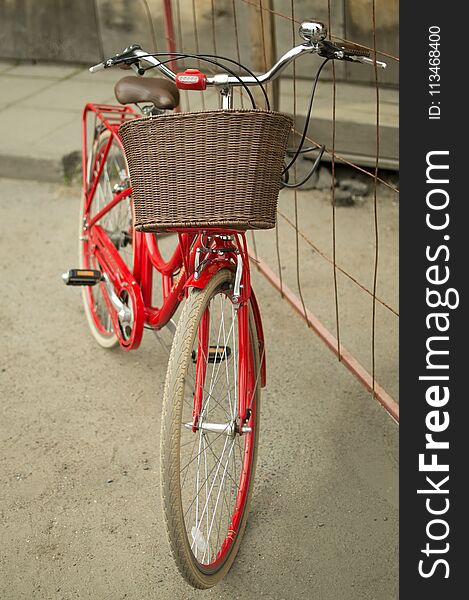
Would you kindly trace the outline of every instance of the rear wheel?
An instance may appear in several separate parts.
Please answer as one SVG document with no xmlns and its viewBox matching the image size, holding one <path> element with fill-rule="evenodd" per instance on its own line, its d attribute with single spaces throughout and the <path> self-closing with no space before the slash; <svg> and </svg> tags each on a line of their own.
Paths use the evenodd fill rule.
<svg viewBox="0 0 469 600">
<path fill-rule="evenodd" d="M 240 323 L 237 310 L 231 300 L 234 276 L 229 270 L 222 270 L 201 290 L 193 289 L 183 307 L 171 351 L 168 367 L 163 404 L 161 451 L 162 494 L 165 518 L 172 552 L 181 574 L 193 586 L 201 589 L 212 587 L 226 575 L 237 553 L 246 523 L 254 475 L 258 442 L 260 389 L 247 401 L 250 405 L 250 417 L 241 436 L 237 420 Z M 252 353 L 255 367 L 250 380 L 251 389 L 256 388 L 259 365 L 259 354 L 255 327 L 251 317 L 248 338 L 250 348 L 240 350 Z M 202 370 L 204 374 L 201 410 L 197 430 L 192 432 L 194 392 Z"/>
<path fill-rule="evenodd" d="M 115 194 L 129 187 L 129 175 L 124 153 L 118 142 L 113 137 L 90 207 L 86 210 L 84 194 L 80 210 L 79 237 L 79 254 L 80 268 L 101 270 L 101 267 L 88 242 L 88 232 L 84 225 L 112 200 Z M 97 222 L 106 232 L 129 269 L 133 271 L 133 234 L 131 197 L 122 200 Z M 83 300 L 86 317 L 92 334 L 101 346 L 109 348 L 119 343 L 113 328 L 110 314 L 103 295 L 103 282 L 94 286 L 82 288 Z M 104 155 L 111 133 L 107 129 L 96 138 L 91 150 L 87 170 L 88 192 L 91 188 L 103 161 Z"/>
</svg>

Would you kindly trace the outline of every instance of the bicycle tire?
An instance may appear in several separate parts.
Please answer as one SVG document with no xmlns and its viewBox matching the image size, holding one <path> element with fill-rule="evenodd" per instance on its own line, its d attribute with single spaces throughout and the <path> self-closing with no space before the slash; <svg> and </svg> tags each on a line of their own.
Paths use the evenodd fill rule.
<svg viewBox="0 0 469 600">
<path fill-rule="evenodd" d="M 218 272 L 202 290 L 193 289 L 184 305 L 175 335 L 168 365 L 163 404 L 161 443 L 161 487 L 164 515 L 171 550 L 179 571 L 186 581 L 195 588 L 206 589 L 216 585 L 228 572 L 236 556 L 246 525 L 256 464 L 259 428 L 260 388 L 257 377 L 249 422 L 254 431 L 234 436 L 226 461 L 223 478 L 218 477 L 218 494 L 213 515 L 210 515 L 212 494 L 224 455 L 223 451 L 216 471 L 208 471 L 206 448 L 210 447 L 214 458 L 225 437 L 225 448 L 229 435 L 203 432 L 199 429 L 195 434 L 184 426 L 186 417 L 191 420 L 193 397 L 192 386 L 195 380 L 188 372 L 190 363 L 194 364 L 194 345 L 197 349 L 198 333 L 202 317 L 209 306 L 211 321 L 215 321 L 213 300 L 223 302 L 233 315 L 237 313 L 230 301 L 224 301 L 233 285 L 234 273 L 225 269 Z M 216 403 L 217 389 L 214 374 L 217 365 L 225 364 L 225 371 L 236 373 L 239 348 L 236 344 L 236 331 L 231 338 L 232 346 L 228 354 L 230 334 L 223 333 L 224 343 L 220 346 L 220 333 L 222 326 L 218 325 L 216 352 L 223 352 L 227 359 L 213 362 L 210 386 L 201 412 L 205 421 L 217 412 L 222 412 Z M 204 475 L 209 477 L 201 485 L 197 475 L 183 466 L 192 443 L 191 464 L 197 460 L 197 471 L 202 461 L 200 447 L 204 448 Z M 254 357 L 255 373 L 259 373 L 259 351 L 254 320 L 250 310 L 249 325 L 250 333 L 249 338 Z M 223 505 L 217 517 L 221 490 L 225 480 L 230 487 L 230 500 L 234 498 L 233 510 L 223 490 L 223 498 L 228 509 L 223 520 Z M 241 461 L 238 479 L 236 469 L 237 451 L 231 454 L 237 439 Z M 215 516 L 219 519 L 216 543 L 210 543 Z M 234 476 L 225 477 L 230 456 L 233 456 Z M 184 492 L 186 479 L 190 488 L 195 483 L 195 496 L 190 506 L 191 493 Z M 236 382 L 233 403 L 229 399 L 230 411 L 236 402 Z M 199 523 L 197 515 L 193 525 L 193 512 L 197 513 L 200 499 Z M 198 456 L 192 457 L 198 439 Z M 198 350 L 193 374 L 197 370 Z M 233 482 L 237 487 L 233 495 Z M 211 401 L 212 407 L 205 408 Z"/>
<path fill-rule="evenodd" d="M 87 322 L 93 336 L 100 346 L 111 349 L 120 343 L 114 331 L 109 313 L 102 293 L 101 284 L 96 284 L 94 287 L 82 287 L 82 298 Z M 125 198 L 99 220 L 99 224 L 107 231 L 111 239 L 115 238 L 115 246 L 119 253 L 131 270 L 133 269 L 133 245 L 132 202 L 131 198 Z M 113 140 L 89 210 L 89 215 L 93 215 L 112 198 L 112 188 L 123 183 L 129 176 L 127 164 L 123 150 L 117 142 Z M 79 262 L 80 268 L 101 270 L 100 266 L 90 251 L 86 242 L 87 232 L 84 228 L 85 195 L 83 192 L 80 206 L 79 225 Z M 90 155 L 88 169 L 90 171 L 98 153 L 103 151 L 107 144 L 111 134 L 109 130 L 104 130 L 95 140 Z M 124 236 L 127 242 L 121 249 L 117 240 Z M 88 190 L 91 186 L 96 172 L 89 175 Z"/>
</svg>

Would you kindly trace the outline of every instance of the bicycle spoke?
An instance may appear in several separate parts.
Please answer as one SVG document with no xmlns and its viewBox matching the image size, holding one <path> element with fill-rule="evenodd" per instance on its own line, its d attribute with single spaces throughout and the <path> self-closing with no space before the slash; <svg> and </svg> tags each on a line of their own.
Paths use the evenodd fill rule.
<svg viewBox="0 0 469 600">
<path fill-rule="evenodd" d="M 209 492 L 209 494 L 205 502 L 205 503 L 201 516 L 201 520 L 205 514 L 210 496 L 216 481 L 218 473 L 220 469 L 221 463 L 221 459 L 217 467 Z M 199 531 L 199 527 L 197 526 L 196 530 L 195 535 L 193 533 L 193 541 L 191 545 L 191 550 L 196 540 L 196 536 Z M 223 450 L 222 457 L 224 453 L 225 452 L 228 440 L 228 438 L 226 438 Z"/>
<path fill-rule="evenodd" d="M 199 451 L 197 459 L 197 471 L 195 487 L 196 491 L 195 499 L 196 497 L 195 512 L 195 521 L 197 530 L 199 526 L 198 516 L 199 512 L 199 495 L 197 491 L 199 486 L 200 464 L 201 451 L 200 450 L 202 443 L 203 434 L 200 432 L 199 439 Z M 197 549 L 196 551 L 196 559 L 197 557 Z"/>
<path fill-rule="evenodd" d="M 222 434 L 219 434 L 214 440 L 210 442 L 206 445 L 206 449 L 210 449 L 216 461 L 217 461 L 212 468 L 208 475 L 209 478 L 217 464 L 221 461 L 221 457 L 217 457 L 213 451 L 212 447 L 215 441 L 220 438 Z M 203 488 L 204 484 L 205 484 L 207 479 L 205 479 L 200 486 L 196 491 L 196 497 Z M 193 457 L 193 459 L 191 454 L 191 460 L 181 471 L 188 468 L 189 464 L 196 460 L 197 457 Z M 186 516 L 193 504 L 195 500 L 194 499 L 188 508 L 184 516 Z M 238 483 L 229 475 L 230 478 L 234 483 L 237 487 Z M 194 447 L 197 440 L 197 437 L 194 442 Z M 180 486 L 183 487 L 183 485 Z M 226 446 L 226 441 L 225 444 Z"/>
<path fill-rule="evenodd" d="M 201 492 L 204 487 L 207 480 L 208 480 L 215 469 L 217 465 L 217 463 L 216 462 L 208 473 L 207 477 L 208 478 L 203 480 L 200 486 L 196 491 L 196 493 L 192 501 L 187 508 L 185 514 L 184 512 L 184 517 L 186 517 L 190 510 L 196 500 L 196 496 Z"/>
<path fill-rule="evenodd" d="M 193 458 L 187 463 L 180 470 L 181 473 L 188 468 L 193 461 L 197 459 L 198 455 Z M 218 434 L 214 440 L 212 441 L 210 445 L 214 445 L 212 444 L 218 439 L 225 435 L 223 431 L 222 432 Z M 226 435 L 226 439 L 228 439 Z"/>
<path fill-rule="evenodd" d="M 223 485 L 229 460 L 232 452 L 233 450 L 235 440 L 233 440 L 231 446 L 227 459 L 224 470 L 222 480 L 220 483 L 219 489 L 216 502 L 215 508 L 211 522 L 208 537 L 209 540 L 210 538 L 211 533 L 213 526 L 214 520 L 215 518 L 218 505 L 220 499 L 220 495 L 223 489 Z"/>
<path fill-rule="evenodd" d="M 226 382 L 227 384 L 229 406 L 230 405 L 231 418 L 234 419 L 236 415 L 235 414 L 236 407 L 235 405 L 236 397 L 234 398 L 232 404 L 229 384 L 228 363 L 227 360 L 224 361 L 225 367 Z M 222 317 L 221 322 L 223 326 L 224 346 L 226 352 L 227 345 L 230 337 L 230 332 L 228 335 L 228 340 L 226 338 L 224 318 Z M 235 322 L 235 319 L 232 318 L 232 324 L 230 330 L 232 330 Z M 224 307 L 225 306 L 221 307 L 223 316 Z M 233 339 L 235 337 L 233 334 Z"/>
<path fill-rule="evenodd" d="M 186 466 L 186 469 L 192 462 L 192 458 L 195 448 L 197 440 L 197 438 L 195 435 L 193 443 L 190 457 L 189 462 Z M 181 490 L 182 488 L 183 490 L 188 471 L 185 472 L 184 478 L 181 484 Z M 183 470 L 180 470 L 180 472 L 181 474 Z"/>
<path fill-rule="evenodd" d="M 215 454 L 213 451 L 212 447 L 208 447 L 212 453 L 213 457 L 218 461 L 219 459 Z M 232 475 L 228 475 L 232 482 L 236 485 L 237 485 L 237 482 L 230 476 Z"/>
<path fill-rule="evenodd" d="M 220 366 L 222 362 L 226 362 L 223 360 L 218 361 L 218 366 L 216 379 L 211 389 L 207 393 L 211 399 L 213 397 L 212 394 L 213 389 L 216 385 L 218 381 L 220 376 L 219 371 L 220 373 Z M 225 348 L 222 354 L 222 358 L 224 359 L 226 355 L 226 346 L 225 344 Z M 229 333 L 229 335 L 234 326 L 234 323 L 232 323 Z M 226 410 L 227 414 L 230 414 L 227 412 Z"/>
</svg>

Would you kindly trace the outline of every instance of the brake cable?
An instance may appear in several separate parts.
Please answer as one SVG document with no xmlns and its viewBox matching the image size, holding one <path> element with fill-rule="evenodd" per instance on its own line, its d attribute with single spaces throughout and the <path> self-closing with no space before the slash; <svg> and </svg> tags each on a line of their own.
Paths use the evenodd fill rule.
<svg viewBox="0 0 469 600">
<path fill-rule="evenodd" d="M 319 78 L 323 68 L 330 59 L 326 58 L 319 67 L 311 90 L 310 100 L 305 120 L 305 123 L 300 141 L 298 147 L 293 152 L 293 157 L 290 161 L 284 168 L 282 172 L 281 185 L 282 187 L 291 188 L 295 188 L 299 187 L 308 181 L 316 171 L 318 168 L 325 149 L 325 145 L 314 147 L 303 148 L 306 138 L 313 106 L 316 89 Z M 319 150 L 319 154 L 314 162 L 312 167 L 308 174 L 299 182 L 289 183 L 289 171 L 300 155 L 315 150 Z"/>
</svg>

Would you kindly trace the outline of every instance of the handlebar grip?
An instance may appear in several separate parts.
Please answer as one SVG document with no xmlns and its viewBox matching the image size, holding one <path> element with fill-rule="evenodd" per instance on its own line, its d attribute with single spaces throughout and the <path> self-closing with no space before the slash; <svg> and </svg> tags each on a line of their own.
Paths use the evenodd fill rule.
<svg viewBox="0 0 469 600">
<path fill-rule="evenodd" d="M 93 66 L 89 67 L 89 72 L 91 73 L 95 73 L 101 70 L 104 70 L 105 68 L 105 63 L 100 63 Z"/>
<path fill-rule="evenodd" d="M 370 51 L 360 46 L 354 44 L 339 42 L 334 42 L 334 44 L 337 48 L 343 52 L 345 56 L 359 56 L 363 57 L 370 58 Z"/>
<path fill-rule="evenodd" d="M 364 64 L 372 65 L 376 65 L 379 68 L 386 69 L 388 65 L 384 62 L 380 61 L 375 61 L 374 59 L 363 56 L 357 56 L 355 57 L 350 57 L 349 61 L 350 60 L 363 63 Z"/>
</svg>

